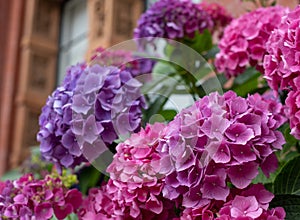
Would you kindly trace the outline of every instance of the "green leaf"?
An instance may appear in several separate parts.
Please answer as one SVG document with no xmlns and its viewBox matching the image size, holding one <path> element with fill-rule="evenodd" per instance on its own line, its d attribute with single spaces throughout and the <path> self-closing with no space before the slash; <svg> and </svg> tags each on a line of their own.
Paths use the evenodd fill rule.
<svg viewBox="0 0 300 220">
<path fill-rule="evenodd" d="M 204 97 L 202 96 L 209 94 L 211 92 L 217 91 L 221 93 L 223 92 L 222 86 L 226 81 L 226 79 L 224 75 L 222 74 L 218 74 L 218 75 L 211 77 L 205 80 L 200 86 L 203 88 L 204 94 L 199 94 L 200 97 Z"/>
<path fill-rule="evenodd" d="M 17 169 L 13 169 L 15 170 L 12 170 L 6 173 L 2 176 L 1 181 L 11 180 L 15 180 L 20 178 L 22 176 L 21 172 Z"/>
<path fill-rule="evenodd" d="M 195 35 L 195 36 L 191 41 L 187 40 L 183 42 L 187 44 L 187 45 L 191 47 L 195 50 L 200 53 L 202 53 L 205 51 L 206 51 L 210 50 L 213 46 L 212 36 L 209 30 L 205 29 L 201 34 L 197 32 Z"/>
<path fill-rule="evenodd" d="M 285 220 L 296 220 L 300 219 L 300 196 L 294 195 L 276 195 L 274 199 L 272 200 L 270 204 L 270 208 L 281 207 L 285 208 L 286 216 Z"/>
<path fill-rule="evenodd" d="M 160 111 L 162 111 L 163 107 L 166 103 L 171 95 L 172 94 L 173 94 L 176 89 L 176 87 L 180 81 L 176 80 L 176 77 L 170 78 L 169 76 L 168 80 L 164 80 L 160 82 L 158 82 L 157 88 L 153 87 L 148 88 L 146 93 L 143 90 L 143 94 L 145 94 L 146 98 L 149 108 L 145 110 L 143 110 L 143 124 L 150 122 L 150 118 L 155 115 L 159 114 Z M 147 95 L 149 94 L 150 96 Z"/>
<path fill-rule="evenodd" d="M 292 145 L 296 145 L 297 141 L 297 140 L 294 136 L 290 134 L 291 130 L 289 125 L 287 122 L 286 125 L 287 125 L 285 131 L 284 129 L 284 134 L 286 142 Z"/>
<path fill-rule="evenodd" d="M 78 216 L 74 213 L 71 213 L 67 218 L 67 220 L 78 220 Z"/>
<path fill-rule="evenodd" d="M 269 178 L 264 175 L 261 169 L 259 169 L 259 173 L 256 177 L 252 182 L 254 184 L 261 183 L 265 185 L 266 184 L 273 183 L 273 182 L 275 179 L 277 175 L 277 173 L 279 170 L 275 171 L 277 172 L 272 173 L 271 173 Z"/>
<path fill-rule="evenodd" d="M 144 110 L 143 115 L 143 122 L 149 122 L 151 117 L 157 114 L 161 111 L 162 111 L 163 107 L 168 100 L 168 96 L 158 96 L 154 102 L 152 103 L 148 109 Z"/>
<path fill-rule="evenodd" d="M 214 46 L 209 50 L 207 52 L 203 53 L 203 57 L 207 60 L 214 58 L 215 58 L 216 54 L 219 53 L 220 50 L 218 46 L 216 45 Z"/>
<path fill-rule="evenodd" d="M 299 156 L 287 162 L 284 166 L 281 171 L 277 176 L 274 182 L 274 193 L 277 194 L 287 194 L 300 195 L 300 171 L 299 167 L 300 163 L 300 156 Z"/>
<path fill-rule="evenodd" d="M 251 67 L 252 68 L 248 68 L 244 71 L 245 72 L 241 74 L 235 78 L 234 83 L 234 84 L 241 85 L 242 85 L 253 78 L 258 78 L 256 77 L 261 76 L 261 72 L 260 74 L 256 69 Z"/>
<path fill-rule="evenodd" d="M 160 114 L 166 121 L 170 121 L 174 119 L 174 118 L 177 114 L 177 111 L 173 109 L 163 109 L 165 110 L 161 110 L 158 114 Z"/>
<path fill-rule="evenodd" d="M 80 170 L 78 175 L 79 187 L 80 191 L 84 194 L 86 194 L 91 187 L 95 187 L 100 179 L 100 178 L 102 174 L 93 166 L 88 166 L 90 167 L 85 167 L 81 170 Z"/>
<path fill-rule="evenodd" d="M 66 217 L 65 220 L 78 220 L 78 216 L 74 213 L 72 213 Z M 51 219 L 52 220 L 58 220 L 54 214 L 53 215 Z"/>
<path fill-rule="evenodd" d="M 260 75 L 262 74 L 256 71 L 251 71 L 251 69 L 248 70 L 244 72 L 246 73 L 244 73 L 235 79 L 234 84 L 232 88 L 232 90 L 236 92 L 239 96 L 243 96 L 244 97 L 248 95 L 249 93 L 253 93 L 258 90 L 258 77 L 262 76 Z"/>
<path fill-rule="evenodd" d="M 176 71 L 174 67 L 173 68 L 172 64 L 165 61 L 160 61 L 156 63 L 153 68 L 152 72 L 155 74 L 159 74 L 166 75 L 172 73 Z"/>
<path fill-rule="evenodd" d="M 167 44 L 164 49 L 164 52 L 167 57 L 171 57 L 172 54 L 174 50 L 175 49 L 173 45 L 167 43 Z"/>
</svg>

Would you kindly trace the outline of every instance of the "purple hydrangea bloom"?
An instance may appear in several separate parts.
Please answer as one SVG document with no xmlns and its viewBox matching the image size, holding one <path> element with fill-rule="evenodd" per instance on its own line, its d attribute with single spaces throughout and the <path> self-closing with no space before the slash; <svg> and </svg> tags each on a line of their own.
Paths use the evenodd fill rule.
<svg viewBox="0 0 300 220">
<path fill-rule="evenodd" d="M 179 40 L 185 37 L 193 38 L 196 32 L 202 33 L 206 29 L 211 29 L 213 25 L 212 19 L 207 12 L 193 3 L 189 0 L 160 0 L 152 5 L 139 19 L 137 28 L 134 31 L 134 37 L 136 38 L 159 37 L 171 39 L 175 39 Z"/>
<path fill-rule="evenodd" d="M 219 43 L 220 52 L 216 56 L 215 64 L 219 72 L 224 72 L 227 78 L 241 74 L 245 69 L 249 65 L 254 67 L 258 70 L 262 72 L 264 71 L 263 66 L 263 57 L 267 54 L 266 47 L 266 43 L 271 33 L 280 23 L 281 19 L 289 10 L 280 6 L 276 6 L 274 7 L 261 8 L 245 14 L 238 18 L 233 20 L 225 29 L 224 34 Z"/>
<path fill-rule="evenodd" d="M 6 219 L 18 219 L 22 220 L 35 219 L 50 219 L 54 216 L 58 219 L 65 219 L 70 214 L 78 211 L 82 204 L 82 194 L 76 189 L 67 189 L 59 178 L 54 178 L 47 176 L 42 180 L 34 179 L 33 175 L 29 174 L 26 174 L 19 179 L 14 181 L 6 181 L 5 183 L 1 183 L 0 194 L 0 216 Z"/>
<path fill-rule="evenodd" d="M 300 5 L 297 8 L 286 15 L 282 17 L 281 23 L 278 28 L 273 31 L 266 45 L 269 54 L 265 56 L 264 63 L 265 73 L 265 77 L 268 81 L 270 87 L 276 91 L 281 90 L 286 90 L 295 89 L 294 79 L 299 75 L 300 71 L 300 67 L 299 52 L 300 48 L 299 44 L 300 40 L 299 36 L 300 14 Z"/>
<path fill-rule="evenodd" d="M 83 156 L 75 137 L 74 133 L 71 130 L 72 112 L 71 108 L 73 93 L 73 91 L 79 78 L 83 72 L 86 65 L 84 64 L 79 64 L 70 67 L 67 71 L 66 76 L 62 85 L 56 89 L 48 99 L 45 106 L 43 108 L 39 120 L 40 131 L 38 132 L 37 139 L 40 143 L 40 149 L 42 157 L 48 161 L 55 163 L 60 171 L 62 166 L 67 167 L 74 167 L 82 162 L 87 160 Z"/>
<path fill-rule="evenodd" d="M 86 68 L 84 72 L 78 80 L 74 93 L 72 107 L 73 114 L 72 131 L 75 135 L 80 147 L 87 158 L 92 161 L 99 156 L 119 137 L 139 130 L 142 114 L 142 108 L 146 107 L 144 99 L 140 92 L 141 83 L 132 77 L 132 75 L 129 71 L 110 66 L 106 68 L 96 64 Z"/>
<path fill-rule="evenodd" d="M 176 116 L 174 120 L 167 126 L 157 148 L 160 153 L 161 158 L 160 165 L 160 174 L 165 175 L 165 186 L 163 190 L 164 197 L 182 203 L 183 206 L 189 208 L 194 207 L 203 207 L 208 204 L 213 200 L 226 201 L 229 194 L 229 189 L 226 184 L 229 180 L 236 187 L 240 189 L 246 188 L 257 175 L 259 165 L 267 176 L 276 169 L 277 161 L 274 151 L 279 150 L 285 142 L 282 133 L 276 130 L 286 121 L 281 104 L 273 100 L 264 100 L 259 94 L 251 95 L 246 99 L 237 96 L 234 92 L 228 92 L 223 95 L 213 93 L 199 100 L 192 106 L 184 110 Z"/>
</svg>

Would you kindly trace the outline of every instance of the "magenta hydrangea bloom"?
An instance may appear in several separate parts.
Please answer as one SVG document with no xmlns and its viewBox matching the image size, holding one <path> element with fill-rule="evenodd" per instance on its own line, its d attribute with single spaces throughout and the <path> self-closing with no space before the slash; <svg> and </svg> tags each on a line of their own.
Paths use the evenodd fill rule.
<svg viewBox="0 0 300 220">
<path fill-rule="evenodd" d="M 218 36 L 220 37 L 223 35 L 223 31 L 226 26 L 232 21 L 233 17 L 227 12 L 225 8 L 217 3 L 213 3 L 201 2 L 201 3 L 197 5 L 202 9 L 206 11 L 211 17 L 213 22 L 213 32 L 218 32 Z"/>
<path fill-rule="evenodd" d="M 300 83 L 300 67 L 299 52 L 300 48 L 299 46 L 300 41 L 298 36 L 300 21 L 300 6 L 282 18 L 281 23 L 277 29 L 271 35 L 267 44 L 267 47 L 269 55 L 265 56 L 264 63 L 265 73 L 265 77 L 268 81 L 269 85 L 276 93 L 280 90 L 285 90 L 289 93 L 286 101 L 288 116 L 290 118 L 291 134 L 300 140 L 300 113 L 299 109 L 300 105 L 299 99 Z"/>
<path fill-rule="evenodd" d="M 298 89 L 295 91 L 290 91 L 286 100 L 287 112 L 289 117 L 291 130 L 291 134 L 297 138 L 299 141 L 300 139 L 300 77 L 298 77 L 293 81 L 298 81 L 294 83 L 298 85 Z"/>
<path fill-rule="evenodd" d="M 300 27 L 300 5 L 295 9 L 282 18 L 281 23 L 278 28 L 273 31 L 266 45 L 269 54 L 265 56 L 264 63 L 265 73 L 265 77 L 268 81 L 270 87 L 276 91 L 281 90 L 286 90 L 295 89 L 294 79 L 299 76 L 300 70 L 300 62 L 299 58 L 300 42 L 299 33 Z"/>
<path fill-rule="evenodd" d="M 213 25 L 212 19 L 206 11 L 197 6 L 189 0 L 160 0 L 153 4 L 139 19 L 137 28 L 134 31 L 134 37 L 136 38 L 159 37 L 171 39 L 181 39 L 185 37 L 193 38 L 196 32 L 202 33 L 206 29 L 211 29 Z"/>
<path fill-rule="evenodd" d="M 107 218 L 122 219 L 168 219 L 176 214 L 173 211 L 175 204 L 168 200 L 163 198 L 161 193 L 164 183 L 163 176 L 158 175 L 158 171 L 160 170 L 159 163 L 160 158 L 156 148 L 165 125 L 157 123 L 153 125 L 147 125 L 145 129 L 136 134 L 132 134 L 130 138 L 117 146 L 113 161 L 106 171 L 110 173 L 110 181 L 99 191 L 92 190 L 90 199 L 92 206 L 84 211 L 83 219 L 87 219 L 90 215 L 103 215 Z M 99 197 L 98 202 L 98 210 L 95 203 L 93 204 L 94 197 Z M 112 202 L 105 204 L 107 199 Z M 99 207 L 102 203 L 104 205 Z"/>
<path fill-rule="evenodd" d="M 282 133 L 276 130 L 286 121 L 281 104 L 273 100 L 264 100 L 259 94 L 249 95 L 247 99 L 239 97 L 233 92 L 228 92 L 223 95 L 217 93 L 213 93 L 199 100 L 192 106 L 184 110 L 176 116 L 174 120 L 165 128 L 163 138 L 160 139 L 157 149 L 160 153 L 161 159 L 160 164 L 161 168 L 160 173 L 166 176 L 163 192 L 164 197 L 182 203 L 183 206 L 188 208 L 195 207 L 203 207 L 208 204 L 213 200 L 226 201 L 229 194 L 228 181 L 236 187 L 240 189 L 246 188 L 258 174 L 258 167 L 261 167 L 263 171 L 267 176 L 277 168 L 277 161 L 274 151 L 281 149 L 285 141 Z"/>
<path fill-rule="evenodd" d="M 269 204 L 274 197 L 272 193 L 266 190 L 262 184 L 258 184 L 256 185 L 252 185 L 246 189 L 234 192 L 231 196 L 232 198 L 224 204 L 222 208 L 219 211 L 219 217 L 215 220 L 225 220 L 229 219 L 236 220 L 242 219 L 249 220 L 266 220 L 270 219 L 279 220 L 285 220 L 285 212 L 283 208 L 279 207 L 269 210 L 268 211 Z"/>
<path fill-rule="evenodd" d="M 219 43 L 220 52 L 216 56 L 215 64 L 219 72 L 224 72 L 228 79 L 229 78 L 241 74 L 248 65 L 252 66 L 262 72 L 264 71 L 263 66 L 263 57 L 267 54 L 266 43 L 271 33 L 280 23 L 281 19 L 289 10 L 280 6 L 276 6 L 274 7 L 260 8 L 245 14 L 238 18 L 233 20 L 225 29 L 224 34 Z"/>
<path fill-rule="evenodd" d="M 96 64 L 86 68 L 84 72 L 78 81 L 74 92 L 73 101 L 71 108 L 73 112 L 73 119 L 72 130 L 85 156 L 92 161 L 102 154 L 119 136 L 128 134 L 139 130 L 142 114 L 142 109 L 146 107 L 144 99 L 140 92 L 141 83 L 137 80 L 133 78 L 131 73 L 126 70 L 122 70 L 113 66 L 105 67 Z"/>
<path fill-rule="evenodd" d="M 228 198 L 225 202 L 216 201 L 212 201 L 204 207 L 194 208 L 186 208 L 182 213 L 179 220 L 194 220 L 198 219 L 209 220 L 268 220 L 272 219 L 277 220 L 283 220 L 285 217 L 285 212 L 283 208 L 279 207 L 274 209 L 268 210 L 269 204 L 275 195 L 266 190 L 262 184 L 257 184 L 255 185 L 251 185 L 245 189 L 241 190 L 232 189 Z"/>
<path fill-rule="evenodd" d="M 60 171 L 62 166 L 67 167 L 74 167 L 82 162 L 87 160 L 83 156 L 75 137 L 75 136 L 71 129 L 72 112 L 71 107 L 73 94 L 77 81 L 83 72 L 86 66 L 85 64 L 79 64 L 70 67 L 67 71 L 66 76 L 62 85 L 56 89 L 48 99 L 45 106 L 42 108 L 42 112 L 39 118 L 39 123 L 40 129 L 37 135 L 37 139 L 40 143 L 40 149 L 42 157 L 48 161 L 55 163 Z"/>
<path fill-rule="evenodd" d="M 22 176 L 19 180 L 11 181 L 6 181 L 5 183 L 1 183 L 2 189 L 0 192 L 0 214 L 1 218 L 26 220 L 31 219 L 50 219 L 54 216 L 58 219 L 65 219 L 70 214 L 78 211 L 82 204 L 82 194 L 76 189 L 67 189 L 59 178 L 54 178 L 47 176 L 42 180 L 34 179 L 33 175 L 29 174 Z"/>
</svg>

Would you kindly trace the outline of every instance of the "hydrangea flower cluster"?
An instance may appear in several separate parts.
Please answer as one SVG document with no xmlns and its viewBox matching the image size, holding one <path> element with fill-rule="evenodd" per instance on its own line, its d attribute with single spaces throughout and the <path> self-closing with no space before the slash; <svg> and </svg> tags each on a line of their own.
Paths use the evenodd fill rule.
<svg viewBox="0 0 300 220">
<path fill-rule="evenodd" d="M 291 134 L 299 140 L 300 140 L 300 77 L 298 77 L 293 81 L 295 81 L 295 85 L 296 85 L 298 89 L 295 91 L 290 91 L 286 100 L 287 112 L 287 113 L 289 117 L 291 130 Z"/>
<path fill-rule="evenodd" d="M 50 176 L 46 176 L 44 180 L 38 180 L 34 179 L 33 175 L 28 174 L 15 181 L 8 181 L 0 183 L 0 216 L 5 219 L 18 219 L 22 220 L 33 219 L 40 220 L 45 219 L 50 219 L 54 216 L 58 219 L 65 219 L 70 214 L 78 211 L 82 204 L 82 194 L 76 189 L 70 189 L 65 188 L 62 182 L 59 178 L 51 178 Z"/>
<path fill-rule="evenodd" d="M 83 156 L 74 134 L 71 129 L 72 113 L 71 107 L 72 101 L 73 91 L 79 78 L 86 68 L 86 64 L 78 64 L 70 67 L 67 71 L 65 79 L 62 85 L 56 89 L 48 99 L 45 106 L 43 108 L 39 120 L 40 131 L 38 132 L 37 139 L 40 143 L 40 149 L 42 157 L 48 161 L 55 163 L 60 171 L 62 166 L 72 168 L 86 160 Z"/>
<path fill-rule="evenodd" d="M 207 206 L 196 209 L 189 208 L 184 210 L 180 220 L 194 220 L 198 219 L 223 220 L 235 220 L 244 219 L 248 220 L 252 219 L 256 220 L 266 220 L 270 219 L 279 220 L 283 220 L 285 217 L 285 212 L 283 208 L 279 207 L 268 210 L 269 204 L 273 198 L 273 194 L 267 191 L 261 183 L 256 185 L 250 185 L 247 189 L 243 190 L 232 190 L 229 196 L 229 200 L 222 204 L 214 201 L 207 205 Z"/>
<path fill-rule="evenodd" d="M 192 106 L 184 110 L 176 116 L 174 120 L 167 126 L 157 148 L 160 153 L 161 159 L 161 167 L 160 174 L 165 175 L 165 186 L 163 190 L 163 196 L 171 200 L 177 201 L 187 208 L 198 207 L 202 207 L 210 203 L 211 200 L 215 200 L 226 201 L 229 194 L 228 181 L 232 183 L 236 188 L 242 189 L 246 188 L 257 175 L 259 165 L 266 176 L 277 168 L 277 159 L 273 151 L 280 150 L 285 142 L 282 132 L 276 131 L 286 120 L 283 113 L 283 109 L 281 104 L 272 100 L 264 100 L 259 94 L 251 95 L 245 99 L 237 96 L 234 92 L 228 92 L 223 95 L 213 93 L 199 100 Z"/>
<path fill-rule="evenodd" d="M 88 67 L 84 64 L 80 64 L 69 68 L 65 79 L 62 86 L 58 87 L 48 99 L 46 105 L 42 108 L 42 113 L 39 119 L 40 130 L 37 137 L 41 144 L 40 150 L 44 159 L 56 163 L 58 169 L 61 170 L 61 166 L 73 168 L 83 162 L 87 161 L 86 157 L 91 154 L 96 156 L 106 150 L 106 146 L 111 144 L 119 135 L 138 130 L 142 115 L 141 109 L 146 107 L 144 100 L 139 91 L 141 84 L 133 78 L 131 72 L 113 67 L 102 67 L 95 65 Z M 84 150 L 91 150 L 90 145 L 94 145 L 94 152 Z"/>
<path fill-rule="evenodd" d="M 300 140 L 300 103 L 299 99 L 300 89 L 300 59 L 299 61 L 300 40 L 298 36 L 300 23 L 300 5 L 295 10 L 284 16 L 278 28 L 271 35 L 267 44 L 267 48 L 269 55 L 266 55 L 264 61 L 265 77 L 268 81 L 269 85 L 276 93 L 280 90 L 284 90 L 288 91 L 288 97 L 286 100 L 286 104 L 288 108 L 288 115 L 290 119 L 291 133 L 293 135 Z"/>
<path fill-rule="evenodd" d="M 232 17 L 226 10 L 225 8 L 220 5 L 216 3 L 212 3 L 202 2 L 201 3 L 197 5 L 202 9 L 206 11 L 211 17 L 214 24 L 213 27 L 213 32 L 218 32 L 219 37 L 221 37 L 223 33 L 224 28 L 231 22 L 233 18 Z"/>
<path fill-rule="evenodd" d="M 130 51 L 116 50 L 117 51 L 105 50 L 104 48 L 100 47 L 95 50 L 94 55 L 92 55 L 91 60 L 92 64 L 98 64 L 102 66 L 115 66 L 123 70 L 127 70 L 131 72 L 132 76 L 135 77 L 140 75 L 147 74 L 151 73 L 155 62 L 153 59 L 149 59 L 140 57 L 132 54 Z"/>
<path fill-rule="evenodd" d="M 189 0 L 160 0 L 152 5 L 139 19 L 137 28 L 134 31 L 134 37 L 137 38 L 159 37 L 171 39 L 181 39 L 185 37 L 193 38 L 196 32 L 202 33 L 206 29 L 212 30 L 213 24 L 212 20 L 208 13 L 204 10 L 197 6 Z"/>
<path fill-rule="evenodd" d="M 220 52 L 216 56 L 215 64 L 219 72 L 224 72 L 228 78 L 241 74 L 248 65 L 252 66 L 262 72 L 264 71 L 263 66 L 263 59 L 267 52 L 266 49 L 266 43 L 271 33 L 280 23 L 281 19 L 289 10 L 280 6 L 276 6 L 274 7 L 261 8 L 245 14 L 238 18 L 233 20 L 225 29 L 224 34 L 219 43 Z"/>
<path fill-rule="evenodd" d="M 147 108 L 144 99 L 140 92 L 140 88 L 141 84 L 138 80 L 134 79 L 129 71 L 120 69 L 112 66 L 104 67 L 97 64 L 87 67 L 82 75 L 78 80 L 74 91 L 73 102 L 71 108 L 73 112 L 73 123 L 72 130 L 85 156 L 91 161 L 95 159 L 107 149 L 117 138 L 139 130 L 142 114 L 142 108 Z"/>
<path fill-rule="evenodd" d="M 117 146 L 117 152 L 114 157 L 113 161 L 107 170 L 110 174 L 110 181 L 100 190 L 92 190 L 88 202 L 94 205 L 84 211 L 83 219 L 87 219 L 91 216 L 103 215 L 107 218 L 122 219 L 169 219 L 176 214 L 173 212 L 174 204 L 170 201 L 162 197 L 161 192 L 164 183 L 162 177 L 158 173 L 160 169 L 160 157 L 156 149 L 160 137 L 165 125 L 157 123 L 153 125 L 147 125 L 145 129 L 136 134 L 134 134 L 127 140 Z"/>
<path fill-rule="evenodd" d="M 300 40 L 298 36 L 300 21 L 300 5 L 293 11 L 292 11 L 282 18 L 280 26 L 274 30 L 269 39 L 267 43 L 267 49 L 268 55 L 265 56 L 264 63 L 265 73 L 265 77 L 268 81 L 270 87 L 276 91 L 281 90 L 298 89 L 295 88 L 294 79 L 299 76 L 300 68 L 299 52 L 300 48 L 299 44 Z"/>
</svg>

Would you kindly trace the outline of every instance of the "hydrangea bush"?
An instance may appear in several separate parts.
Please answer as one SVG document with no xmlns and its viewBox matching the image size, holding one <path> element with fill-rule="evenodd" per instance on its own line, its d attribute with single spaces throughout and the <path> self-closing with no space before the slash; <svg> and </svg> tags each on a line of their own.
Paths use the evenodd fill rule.
<svg viewBox="0 0 300 220">
<path fill-rule="evenodd" d="M 42 160 L 55 164 L 50 166 L 36 158 L 26 162 L 28 169 L 21 169 L 26 172 L 13 180 L 0 181 L 0 219 L 41 220 L 45 219 L 116 220 L 146 219 L 191 220 L 294 220 L 300 217 L 299 175 L 300 151 L 300 105 L 299 44 L 300 6 L 293 10 L 277 6 L 257 9 L 238 18 L 232 18 L 221 5 L 207 3 L 195 4 L 188 0 L 158 0 L 141 16 L 133 33 L 138 48 L 142 49 L 137 38 L 143 38 L 153 47 L 155 37 L 166 38 L 164 48 L 154 47 L 155 52 L 163 52 L 166 57 L 179 57 L 183 54 L 169 39 L 175 40 L 191 48 L 209 61 L 205 65 L 197 63 L 189 56 L 183 58 L 199 72 L 194 76 L 178 65 L 157 59 L 153 61 L 136 52 L 98 48 L 87 62 L 68 68 L 64 81 L 49 97 L 41 113 L 37 138 L 40 143 L 40 155 Z M 179 111 L 168 109 L 167 98 L 176 93 L 182 85 L 194 99 L 193 104 Z M 209 64 L 214 62 L 219 73 L 215 76 Z M 222 38 L 213 46 L 212 35 Z M 157 78 L 157 72 L 166 74 L 164 78 Z M 158 121 L 157 115 L 164 117 L 164 122 Z M 218 80 L 218 85 L 214 84 L 214 79 Z M 108 165 L 104 164 L 111 159 Z"/>
</svg>

